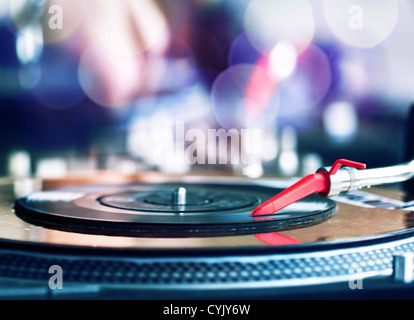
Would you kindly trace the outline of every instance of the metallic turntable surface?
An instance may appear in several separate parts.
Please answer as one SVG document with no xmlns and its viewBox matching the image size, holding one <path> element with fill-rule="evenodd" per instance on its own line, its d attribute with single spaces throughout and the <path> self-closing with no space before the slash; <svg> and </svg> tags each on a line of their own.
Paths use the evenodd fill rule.
<svg viewBox="0 0 414 320">
<path fill-rule="evenodd" d="M 44 299 L 77 298 L 178 299 L 301 298 L 328 298 L 362 294 L 377 297 L 387 292 L 395 297 L 395 289 L 405 298 L 412 288 L 410 277 L 412 272 L 406 272 L 414 246 L 413 237 L 414 224 L 411 211 L 364 208 L 338 202 L 332 207 L 332 201 L 321 200 L 319 196 L 308 200 L 312 206 L 321 202 L 327 211 L 317 209 L 316 213 L 325 212 L 315 220 L 298 226 L 288 226 L 272 225 L 272 221 L 247 221 L 247 215 L 236 213 L 231 224 L 221 223 L 236 229 L 246 225 L 264 223 L 266 232 L 262 228 L 252 229 L 241 233 L 225 231 L 214 235 L 160 235 L 155 233 L 138 236 L 103 235 L 61 230 L 29 223 L 19 218 L 12 209 L 15 198 L 11 183 L 2 183 L 0 191 L 0 296 L 12 298 L 18 293 L 20 297 L 32 297 Z M 214 180 L 214 193 L 222 188 L 243 189 L 247 186 L 249 197 L 240 199 L 233 191 L 226 190 L 242 209 L 250 208 L 258 190 L 280 191 L 280 184 L 271 181 L 251 182 L 244 180 L 211 179 L 205 178 L 203 182 Z M 114 213 L 113 208 L 132 196 L 129 190 L 108 194 L 96 190 L 89 200 L 96 205 L 96 199 L 104 200 L 107 211 Z M 64 270 L 64 285 L 62 290 L 50 289 L 50 266 L 57 266 Z M 148 198 L 157 205 L 174 203 L 178 207 L 183 205 L 178 193 L 176 198 Z M 181 211 L 166 212 L 166 220 L 155 225 L 161 229 L 166 225 L 175 225 L 170 220 Z M 208 214 L 206 219 L 219 225 L 222 215 L 213 212 Z M 364 279 L 364 290 L 351 290 L 353 280 Z M 197 178 L 187 178 L 179 183 L 187 187 L 200 182 Z M 187 224 L 193 226 L 190 220 L 201 213 L 196 211 Z M 197 203 L 201 200 L 196 197 L 191 199 Z M 72 213 L 85 212 L 83 208 Z M 123 212 L 126 208 L 114 208 Z M 133 201 L 142 200 L 133 196 Z M 84 199 L 79 203 L 85 207 Z"/>
<path fill-rule="evenodd" d="M 290 244 L 307 244 L 348 241 L 374 238 L 410 230 L 414 227 L 412 213 L 404 210 L 387 210 L 356 207 L 345 203 L 337 203 L 334 215 L 328 214 L 312 225 L 284 228 L 287 230 L 275 230 L 267 229 L 263 232 L 251 230 L 246 234 L 219 234 L 219 236 L 200 236 L 194 235 L 182 237 L 172 236 L 162 236 L 154 234 L 142 236 L 124 236 L 120 235 L 112 236 L 55 230 L 28 223 L 17 217 L 13 211 L 13 203 L 16 199 L 13 193 L 13 187 L 9 184 L 3 184 L 1 188 L 0 229 L 1 238 L 14 241 L 27 241 L 32 243 L 75 246 L 148 249 L 187 248 L 191 249 L 204 248 L 221 248 L 225 247 L 244 248 L 275 246 Z M 171 215 L 177 215 L 173 213 L 160 218 L 164 219 L 160 225 L 171 222 Z M 78 197 L 82 200 L 74 201 L 83 202 L 80 206 L 88 206 L 88 201 L 84 202 L 84 197 Z M 114 200 L 113 195 L 102 198 L 108 202 Z M 254 201 L 253 197 L 242 200 L 247 202 Z M 241 221 L 241 224 L 235 223 L 236 227 L 242 225 L 248 221 Z M 251 216 L 242 215 L 242 220 Z M 240 215 L 236 215 L 234 219 L 240 219 Z M 313 199 L 311 205 L 316 205 Z M 236 183 L 235 189 L 240 188 Z M 258 187 L 251 186 L 250 190 Z M 211 215 L 207 215 L 208 219 L 211 219 Z M 95 193 L 89 196 L 96 197 Z M 235 195 L 229 190 L 230 194 Z"/>
</svg>

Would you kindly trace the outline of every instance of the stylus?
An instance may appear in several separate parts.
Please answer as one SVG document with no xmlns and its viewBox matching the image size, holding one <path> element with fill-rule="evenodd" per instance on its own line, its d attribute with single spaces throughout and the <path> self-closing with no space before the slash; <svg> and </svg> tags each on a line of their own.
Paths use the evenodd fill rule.
<svg viewBox="0 0 414 320">
<path fill-rule="evenodd" d="M 394 166 L 365 170 L 360 170 L 366 168 L 365 164 L 353 161 L 342 159 L 338 159 L 331 168 L 321 168 L 314 174 L 309 175 L 300 180 L 296 183 L 258 206 L 251 214 L 255 216 L 272 214 L 301 199 L 314 193 L 319 193 L 328 197 L 338 195 L 339 193 L 350 192 L 366 187 L 385 184 L 396 183 L 406 181 L 414 177 L 414 161 Z"/>
</svg>

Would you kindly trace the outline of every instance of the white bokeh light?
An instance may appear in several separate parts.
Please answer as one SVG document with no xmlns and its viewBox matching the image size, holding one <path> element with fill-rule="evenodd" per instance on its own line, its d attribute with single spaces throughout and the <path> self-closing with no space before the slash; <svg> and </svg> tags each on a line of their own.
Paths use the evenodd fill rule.
<svg viewBox="0 0 414 320">
<path fill-rule="evenodd" d="M 398 21 L 399 15 L 399 4 L 398 0 L 324 0 L 322 5 L 325 19 L 328 26 L 336 37 L 345 43 L 351 46 L 361 48 L 372 48 L 384 42 L 394 29 Z"/>
<path fill-rule="evenodd" d="M 271 74 L 275 76 L 278 79 L 282 79 L 286 78 L 291 75 L 295 68 L 297 59 L 297 53 L 294 45 L 288 41 L 279 41 L 275 46 L 270 52 L 269 57 L 269 65 Z"/>
<path fill-rule="evenodd" d="M 77 0 L 58 0 L 40 1 L 18 0 L 12 0 L 10 3 L 10 15 L 18 31 L 28 34 L 33 37 L 33 41 L 40 43 L 54 43 L 62 41 L 68 38 L 76 32 L 84 20 L 84 14 L 91 8 L 87 8 L 87 1 Z M 31 33 L 31 29 L 35 27 L 41 28 L 44 32 Z M 59 27 L 55 28 L 52 26 L 58 22 Z"/>
<path fill-rule="evenodd" d="M 7 17 L 8 13 L 9 4 L 10 0 L 1 0 L 0 3 L 0 22 L 3 18 Z"/>
<path fill-rule="evenodd" d="M 293 127 L 287 127 L 283 129 L 280 137 L 281 151 L 279 157 L 279 168 L 282 175 L 288 176 L 292 176 L 297 174 L 299 166 L 299 160 L 297 152 L 297 146 L 298 140 L 297 133 Z"/>
<path fill-rule="evenodd" d="M 30 34 L 42 33 L 41 29 L 36 27 L 29 28 L 33 30 L 29 32 L 19 32 L 16 39 L 16 53 L 20 63 L 23 65 L 33 62 L 37 62 L 42 54 L 43 50 L 43 45 L 33 40 L 37 36 L 31 36 Z"/>
<path fill-rule="evenodd" d="M 339 101 L 330 104 L 325 111 L 323 115 L 323 122 L 324 128 L 327 134 L 333 139 L 337 142 L 347 142 L 351 140 L 357 132 L 358 126 L 358 117 L 354 105 L 349 102 L 345 101 Z"/>
<path fill-rule="evenodd" d="M 313 40 L 315 29 L 315 23 L 312 8 L 308 0 L 252 0 L 246 10 L 244 23 L 247 34 L 253 46 L 260 52 L 265 53 L 274 47 L 276 43 L 282 40 L 287 40 L 292 42 L 295 46 L 298 52 L 303 52 Z"/>
</svg>

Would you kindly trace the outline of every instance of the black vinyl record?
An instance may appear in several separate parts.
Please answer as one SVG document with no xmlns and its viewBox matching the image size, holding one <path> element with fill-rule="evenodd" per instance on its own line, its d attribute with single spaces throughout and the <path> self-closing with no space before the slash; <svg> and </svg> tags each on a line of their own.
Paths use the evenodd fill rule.
<svg viewBox="0 0 414 320">
<path fill-rule="evenodd" d="M 250 214 L 258 205 L 272 197 L 282 190 L 263 186 L 198 184 L 167 183 L 163 184 L 137 184 L 121 186 L 99 186 L 73 187 L 35 193 L 19 199 L 15 203 L 16 214 L 25 221 L 52 229 L 74 232 L 108 235 L 146 237 L 196 237 L 253 234 L 270 232 L 306 226 L 316 223 L 332 215 L 335 210 L 335 202 L 317 195 L 312 195 L 272 215 L 256 217 Z"/>
</svg>

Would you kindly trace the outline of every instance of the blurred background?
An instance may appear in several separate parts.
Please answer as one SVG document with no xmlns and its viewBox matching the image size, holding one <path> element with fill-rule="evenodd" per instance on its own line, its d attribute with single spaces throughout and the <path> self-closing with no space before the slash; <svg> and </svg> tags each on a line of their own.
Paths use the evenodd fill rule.
<svg viewBox="0 0 414 320">
<path fill-rule="evenodd" d="M 330 165 L 339 157 L 367 163 L 371 167 L 397 164 L 404 159 L 405 122 L 414 97 L 414 2 L 410 0 L 172 0 L 0 0 L 0 176 L 54 178 L 75 174 L 110 170 L 127 176 L 152 171 L 171 174 L 189 174 L 195 172 L 223 172 L 256 178 L 263 176 L 299 176 L 313 172 L 322 165 Z M 185 130 L 196 128 L 207 133 L 208 129 L 234 129 L 259 128 L 261 132 L 261 164 L 193 164 L 177 160 L 177 148 L 167 148 L 161 132 L 170 131 L 176 139 L 178 122 L 183 123 Z M 162 148 L 162 162 L 155 154 Z"/>
</svg>

